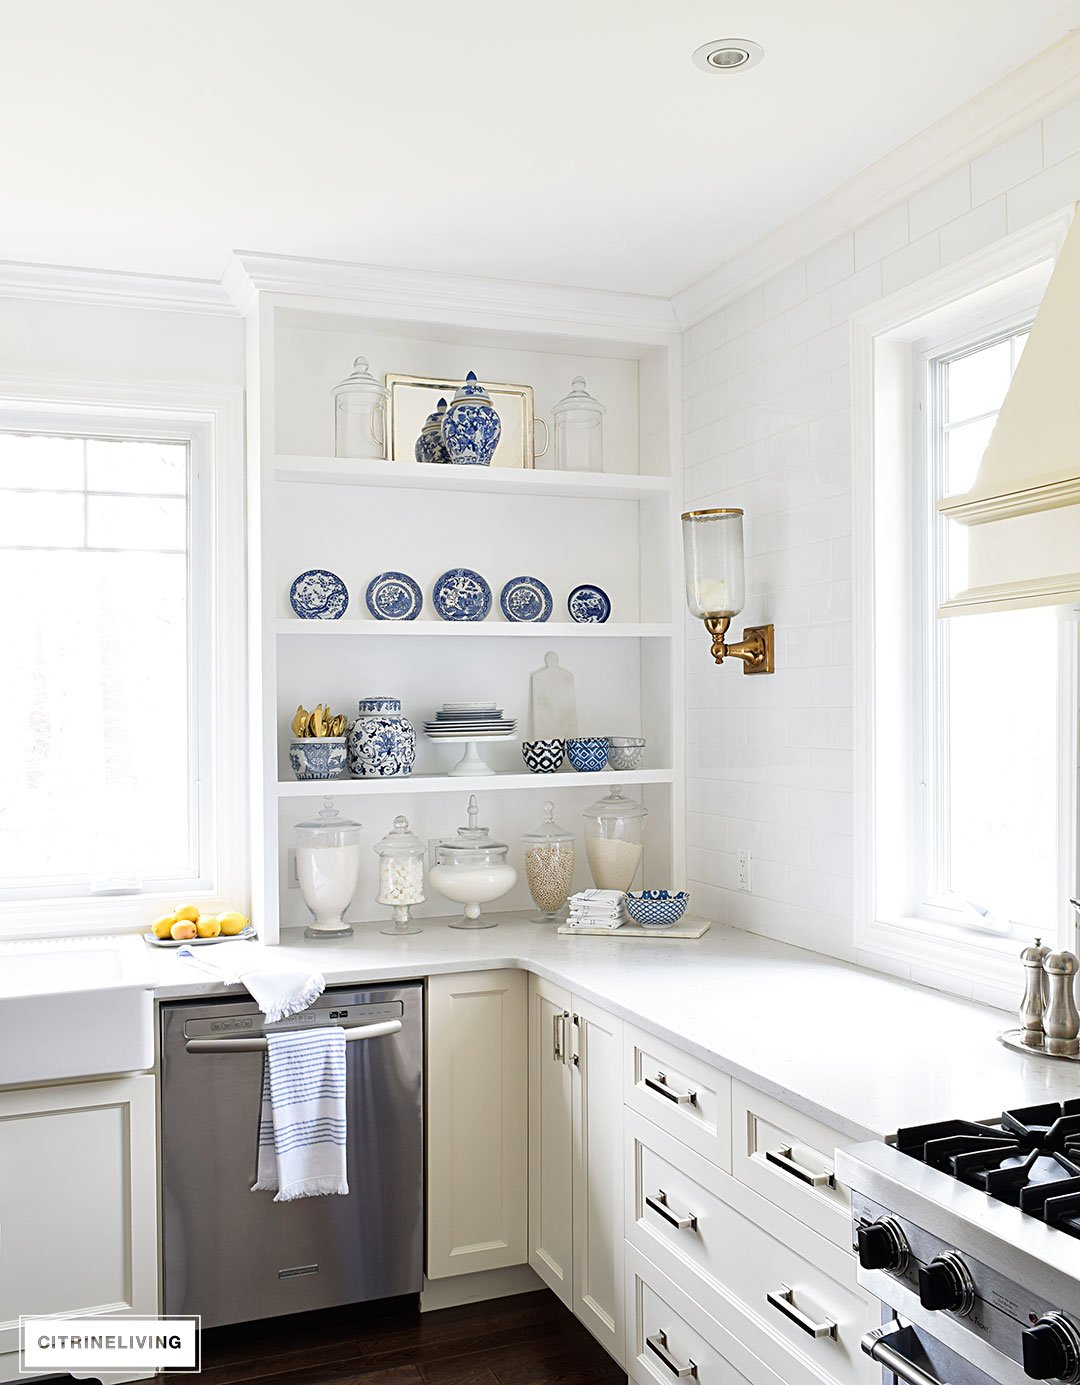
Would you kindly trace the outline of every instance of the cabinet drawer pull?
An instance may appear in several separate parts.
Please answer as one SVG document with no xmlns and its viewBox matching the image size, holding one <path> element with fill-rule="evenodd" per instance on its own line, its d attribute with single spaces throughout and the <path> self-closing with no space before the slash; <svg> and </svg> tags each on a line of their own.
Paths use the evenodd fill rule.
<svg viewBox="0 0 1080 1385">
<path fill-rule="evenodd" d="M 792 1146 L 783 1146 L 775 1150 L 766 1150 L 765 1160 L 810 1187 L 826 1187 L 835 1188 L 835 1175 L 830 1171 L 816 1173 L 804 1167 L 792 1158 Z"/>
<path fill-rule="evenodd" d="M 662 1362 L 669 1371 L 679 1379 L 692 1378 L 697 1378 L 697 1366 L 692 1360 L 688 1360 L 686 1366 L 680 1366 L 668 1349 L 666 1332 L 660 1331 L 654 1335 L 646 1338 L 646 1345 Z"/>
<path fill-rule="evenodd" d="M 670 1224 L 678 1229 L 697 1229 L 697 1216 L 693 1214 L 688 1214 L 681 1216 L 673 1211 L 667 1204 L 667 1193 L 662 1189 L 658 1189 L 655 1195 L 646 1195 L 645 1200 L 645 1205 L 655 1212 Z"/>
<path fill-rule="evenodd" d="M 649 1077 L 644 1078 L 644 1085 L 649 1089 L 678 1105 L 697 1105 L 697 1091 L 679 1092 L 668 1086 L 666 1074 L 658 1071 L 655 1078 Z"/>
<path fill-rule="evenodd" d="M 829 1319 L 819 1323 L 814 1321 L 793 1304 L 793 1290 L 783 1283 L 777 1291 L 767 1293 L 767 1302 L 806 1333 L 816 1339 L 831 1337 L 835 1338 L 837 1333 L 837 1323 Z"/>
<path fill-rule="evenodd" d="M 567 1011 L 553 1013 L 553 1061 L 565 1063 L 567 1059 L 566 1050 L 566 1020 L 570 1017 Z"/>
</svg>

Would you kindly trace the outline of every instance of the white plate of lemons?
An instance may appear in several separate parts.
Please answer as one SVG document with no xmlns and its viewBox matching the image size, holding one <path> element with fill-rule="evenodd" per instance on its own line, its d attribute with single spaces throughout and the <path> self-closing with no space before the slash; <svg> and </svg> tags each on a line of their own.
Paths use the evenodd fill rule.
<svg viewBox="0 0 1080 1385">
<path fill-rule="evenodd" d="M 143 935 L 145 941 L 153 946 L 172 948 L 225 942 L 235 938 L 251 938 L 256 936 L 255 930 L 246 917 L 236 911 L 230 910 L 214 915 L 202 914 L 197 906 L 189 904 L 182 906 L 173 913 L 159 917 Z"/>
</svg>

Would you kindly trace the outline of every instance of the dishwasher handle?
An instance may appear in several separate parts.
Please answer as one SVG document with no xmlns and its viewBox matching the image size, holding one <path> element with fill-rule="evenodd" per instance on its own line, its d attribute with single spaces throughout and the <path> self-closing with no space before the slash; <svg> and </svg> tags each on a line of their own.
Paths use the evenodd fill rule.
<svg viewBox="0 0 1080 1385">
<path fill-rule="evenodd" d="M 264 1052 L 267 1048 L 266 1036 L 235 1038 L 195 1038 L 186 1041 L 186 1052 L 194 1054 L 215 1054 Z M 342 1027 L 346 1043 L 384 1037 L 400 1032 L 403 1027 L 401 1020 L 396 1019 L 362 1026 Z M 309 1032 L 293 1030 L 288 1032 Z"/>
</svg>

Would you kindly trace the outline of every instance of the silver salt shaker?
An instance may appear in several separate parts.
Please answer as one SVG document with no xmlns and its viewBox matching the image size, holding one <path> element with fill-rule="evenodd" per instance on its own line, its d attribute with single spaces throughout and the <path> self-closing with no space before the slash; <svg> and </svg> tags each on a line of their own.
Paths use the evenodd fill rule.
<svg viewBox="0 0 1080 1385">
<path fill-rule="evenodd" d="M 1046 1035 L 1046 1052 L 1056 1055 L 1074 1056 L 1080 1053 L 1080 1016 L 1074 996 L 1074 977 L 1080 966 L 1080 960 L 1069 951 L 1051 953 L 1046 959 L 1045 965 L 1048 981 L 1048 998 L 1043 1022 Z"/>
<path fill-rule="evenodd" d="M 1048 984 L 1044 964 L 1052 949 L 1041 945 L 1041 938 L 1036 938 L 1033 946 L 1025 948 L 1020 955 L 1025 969 L 1025 989 L 1019 1012 L 1019 1016 L 1023 1045 L 1041 1049 L 1044 1043 L 1044 1017 L 1048 996 Z"/>
</svg>

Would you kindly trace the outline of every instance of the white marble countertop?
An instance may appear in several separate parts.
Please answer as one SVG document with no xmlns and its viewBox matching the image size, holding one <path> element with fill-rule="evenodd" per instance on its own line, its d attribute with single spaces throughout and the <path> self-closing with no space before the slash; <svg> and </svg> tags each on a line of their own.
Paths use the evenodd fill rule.
<svg viewBox="0 0 1080 1385">
<path fill-rule="evenodd" d="M 238 948 L 270 965 L 303 964 L 322 971 L 328 984 L 426 977 L 438 973 L 519 966 L 563 986 L 857 1139 L 886 1136 L 904 1125 L 948 1117 L 987 1118 L 1005 1108 L 1080 1096 L 1080 1066 L 1011 1052 L 995 1040 L 1010 1019 L 1004 1013 L 716 924 L 701 940 L 630 939 L 562 936 L 519 915 L 503 914 L 497 928 L 473 932 L 451 929 L 441 920 L 424 920 L 424 932 L 401 940 L 382 936 L 376 924 L 358 925 L 354 937 L 341 943 L 311 943 L 298 930 L 273 949 L 256 942 L 236 942 L 202 950 L 204 958 L 234 961 Z M 159 1000 L 222 993 L 224 989 L 165 949 L 152 949 L 137 938 L 123 941 L 145 950 Z"/>
</svg>

